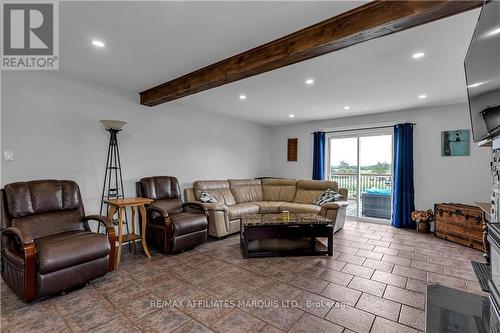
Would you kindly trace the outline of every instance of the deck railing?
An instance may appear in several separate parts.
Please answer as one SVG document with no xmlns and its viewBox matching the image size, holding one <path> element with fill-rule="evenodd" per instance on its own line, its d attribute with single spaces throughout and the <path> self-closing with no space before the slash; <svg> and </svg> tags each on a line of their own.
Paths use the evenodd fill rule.
<svg viewBox="0 0 500 333">
<path fill-rule="evenodd" d="M 386 189 L 391 189 L 392 183 L 392 179 L 391 175 L 385 174 L 360 174 L 360 189 L 363 193 L 367 188 Z M 334 174 L 330 176 L 330 179 L 338 183 L 339 188 L 347 188 L 349 195 L 349 199 L 357 199 L 357 174 Z"/>
</svg>

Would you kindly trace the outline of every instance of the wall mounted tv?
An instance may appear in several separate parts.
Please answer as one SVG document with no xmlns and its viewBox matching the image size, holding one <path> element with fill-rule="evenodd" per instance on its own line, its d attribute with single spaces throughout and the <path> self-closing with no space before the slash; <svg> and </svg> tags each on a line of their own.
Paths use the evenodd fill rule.
<svg viewBox="0 0 500 333">
<path fill-rule="evenodd" d="M 472 124 L 473 140 L 477 142 L 493 137 L 500 134 L 500 1 L 491 1 L 483 5 L 477 25 L 465 59 L 465 68 L 470 115 Z"/>
</svg>

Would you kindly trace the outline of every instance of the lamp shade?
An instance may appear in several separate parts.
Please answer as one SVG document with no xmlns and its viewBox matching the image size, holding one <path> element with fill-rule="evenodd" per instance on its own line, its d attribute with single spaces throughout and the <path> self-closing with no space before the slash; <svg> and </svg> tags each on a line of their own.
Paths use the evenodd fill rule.
<svg viewBox="0 0 500 333">
<path fill-rule="evenodd" d="M 100 121 L 104 126 L 106 129 L 110 129 L 119 130 L 128 122 L 117 120 L 100 120 Z"/>
</svg>

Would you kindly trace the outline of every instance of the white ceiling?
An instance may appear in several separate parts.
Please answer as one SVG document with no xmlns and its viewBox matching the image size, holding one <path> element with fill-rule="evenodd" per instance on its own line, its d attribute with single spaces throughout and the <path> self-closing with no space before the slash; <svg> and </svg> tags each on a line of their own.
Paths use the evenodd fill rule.
<svg viewBox="0 0 500 333">
<path fill-rule="evenodd" d="M 320 57 L 193 95 L 158 106 L 168 112 L 169 105 L 182 105 L 190 108 L 228 115 L 268 125 L 277 125 L 309 120 L 365 114 L 466 101 L 463 61 L 480 10 L 475 10 L 466 13 L 357 45 Z M 61 2 L 60 53 L 62 73 L 138 92 L 333 16 L 363 4 L 351 1 L 310 2 Z M 106 42 L 105 48 L 97 49 L 91 45 L 92 38 Z M 410 57 L 416 51 L 424 51 L 427 56 L 416 61 Z M 315 84 L 309 88 L 303 82 L 310 77 L 315 79 Z M 241 93 L 248 97 L 245 101 L 238 100 Z M 418 99 L 419 94 L 427 94 L 427 99 Z"/>
</svg>

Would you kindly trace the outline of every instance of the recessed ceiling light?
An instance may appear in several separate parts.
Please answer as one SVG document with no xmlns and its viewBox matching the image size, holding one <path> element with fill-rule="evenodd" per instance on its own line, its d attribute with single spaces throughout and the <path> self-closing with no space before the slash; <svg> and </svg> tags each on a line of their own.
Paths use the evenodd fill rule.
<svg viewBox="0 0 500 333">
<path fill-rule="evenodd" d="M 482 85 L 486 82 L 483 81 L 482 82 L 478 82 L 467 86 L 469 88 L 474 88 Z"/>
<path fill-rule="evenodd" d="M 293 118 L 296 116 L 293 114 L 291 114 L 290 113 L 289 118 Z"/>
<path fill-rule="evenodd" d="M 425 56 L 425 53 L 420 51 L 421 52 L 417 52 L 412 55 L 412 57 L 413 59 L 417 59 L 421 58 Z"/>
<path fill-rule="evenodd" d="M 344 106 L 344 110 L 349 110 L 350 108 L 350 106 Z"/>
<path fill-rule="evenodd" d="M 498 28 L 495 28 L 491 30 L 485 34 L 485 37 L 490 37 L 495 35 L 500 34 L 500 27 L 496 27 Z"/>
<path fill-rule="evenodd" d="M 97 47 L 100 47 L 101 48 L 105 46 L 104 42 L 97 40 L 92 40 L 92 44 Z"/>
<path fill-rule="evenodd" d="M 310 78 L 308 80 L 307 78 L 305 82 L 306 84 L 307 85 L 313 85 L 315 81 L 313 80 L 315 79 Z"/>
<path fill-rule="evenodd" d="M 426 94 L 422 94 L 418 96 L 419 99 L 423 99 L 427 98 L 427 95 Z"/>
<path fill-rule="evenodd" d="M 246 95 L 242 94 L 240 96 L 239 94 L 239 99 L 242 100 L 246 100 L 247 96 L 246 98 Z"/>
</svg>

